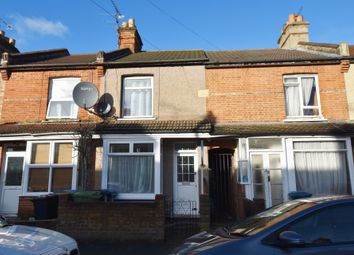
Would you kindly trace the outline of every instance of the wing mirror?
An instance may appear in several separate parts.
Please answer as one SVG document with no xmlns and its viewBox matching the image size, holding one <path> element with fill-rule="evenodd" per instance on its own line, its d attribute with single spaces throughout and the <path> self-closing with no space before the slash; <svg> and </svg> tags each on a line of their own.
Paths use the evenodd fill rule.
<svg viewBox="0 0 354 255">
<path fill-rule="evenodd" d="M 304 247 L 305 245 L 305 241 L 303 237 L 299 234 L 293 231 L 283 231 L 285 232 L 281 232 L 279 236 L 280 245 L 282 248 L 299 247 Z"/>
<path fill-rule="evenodd" d="M 0 228 L 4 227 L 8 225 L 9 225 L 5 217 L 4 216 L 0 216 Z"/>
</svg>

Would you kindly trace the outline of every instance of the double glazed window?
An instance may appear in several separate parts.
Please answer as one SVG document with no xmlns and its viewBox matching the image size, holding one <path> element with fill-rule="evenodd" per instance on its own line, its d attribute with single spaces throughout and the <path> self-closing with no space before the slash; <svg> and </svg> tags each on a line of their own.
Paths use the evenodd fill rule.
<svg viewBox="0 0 354 255">
<path fill-rule="evenodd" d="M 293 75 L 289 76 L 284 76 L 284 84 L 286 107 L 286 114 L 288 118 L 300 118 L 317 117 L 317 118 L 321 116 L 318 84 L 316 75 Z"/>
<path fill-rule="evenodd" d="M 154 188 L 155 182 L 155 174 L 154 143 L 144 142 L 128 142 L 126 143 L 110 143 L 108 147 L 109 148 L 108 157 L 108 169 L 107 188 L 116 191 L 120 197 L 123 194 L 153 194 L 155 190 Z"/>
<path fill-rule="evenodd" d="M 57 78 L 55 79 L 51 79 L 50 83 L 49 96 L 49 101 L 47 115 L 47 119 L 54 118 L 64 118 L 73 119 L 77 118 L 78 108 L 74 102 L 72 95 L 74 87 L 80 82 L 80 78 Z"/>
<path fill-rule="evenodd" d="M 345 141 L 294 141 L 293 145 L 295 169 L 297 190 L 310 192 L 315 196 L 338 195 L 351 194 L 349 178 L 349 171 L 347 163 L 347 150 Z"/>
<path fill-rule="evenodd" d="M 58 192 L 74 188 L 73 183 L 73 142 L 71 141 L 61 142 L 35 142 L 31 144 L 30 158 L 29 160 L 28 169 L 27 192 Z"/>
<path fill-rule="evenodd" d="M 132 117 L 152 117 L 152 93 L 153 89 L 152 81 L 153 81 L 152 77 L 126 77 L 123 81 L 123 92 L 122 109 L 122 113 L 123 117 L 127 118 Z"/>
</svg>

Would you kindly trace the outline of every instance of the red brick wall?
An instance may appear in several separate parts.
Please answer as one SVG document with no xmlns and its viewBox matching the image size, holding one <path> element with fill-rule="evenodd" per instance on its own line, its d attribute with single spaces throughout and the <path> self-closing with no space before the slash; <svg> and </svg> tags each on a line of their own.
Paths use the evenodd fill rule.
<svg viewBox="0 0 354 255">
<path fill-rule="evenodd" d="M 340 65 L 316 65 L 312 66 L 289 66 L 267 67 L 233 68 L 206 69 L 206 81 L 210 95 L 207 101 L 207 109 L 210 115 L 214 117 L 218 122 L 273 122 L 282 121 L 286 118 L 283 82 L 283 75 L 290 74 L 318 74 L 320 94 L 320 98 L 323 116 L 329 120 L 346 120 L 349 118 L 345 88 L 344 75 L 340 71 Z"/>
<path fill-rule="evenodd" d="M 164 223 L 165 219 L 164 208 L 164 196 L 157 195 L 155 201 L 127 201 L 105 202 L 81 203 L 76 203 L 66 200 L 63 196 L 59 199 L 58 216 L 58 231 L 65 233 L 79 240 L 102 240 L 106 241 L 111 240 L 164 240 Z"/>
<path fill-rule="evenodd" d="M 74 70 L 42 71 L 12 72 L 9 81 L 3 81 L 4 85 L 4 98 L 0 122 L 8 122 L 27 121 L 29 122 L 45 120 L 46 116 L 48 101 L 49 82 L 51 78 L 72 77 L 80 77 L 82 81 L 87 81 L 92 82 L 99 87 L 99 83 L 97 71 L 93 69 L 91 70 Z M 95 117 L 89 115 L 84 110 L 80 109 L 78 117 L 86 119 Z"/>
</svg>

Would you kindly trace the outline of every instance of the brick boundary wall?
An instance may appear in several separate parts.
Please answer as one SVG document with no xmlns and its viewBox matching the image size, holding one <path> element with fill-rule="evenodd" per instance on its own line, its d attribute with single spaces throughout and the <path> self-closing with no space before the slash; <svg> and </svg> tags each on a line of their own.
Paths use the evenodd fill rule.
<svg viewBox="0 0 354 255">
<path fill-rule="evenodd" d="M 126 240 L 164 240 L 165 235 L 164 230 L 165 217 L 164 208 L 164 196 L 157 195 L 155 201 L 132 201 L 98 202 L 76 203 L 68 200 L 68 195 L 59 195 L 58 218 L 58 223 L 57 230 L 79 240 L 99 240 L 103 241 Z"/>
</svg>

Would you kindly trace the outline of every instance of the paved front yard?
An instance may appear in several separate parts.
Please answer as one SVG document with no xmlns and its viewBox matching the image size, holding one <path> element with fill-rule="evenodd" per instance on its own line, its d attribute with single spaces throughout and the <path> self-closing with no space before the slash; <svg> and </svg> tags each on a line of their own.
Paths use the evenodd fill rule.
<svg viewBox="0 0 354 255">
<path fill-rule="evenodd" d="M 96 254 L 112 255 L 163 255 L 167 254 L 175 247 L 183 241 L 181 240 L 172 240 L 174 241 L 156 242 L 133 241 L 121 242 L 110 243 L 90 242 L 79 242 L 79 247 L 82 255 L 98 255 Z"/>
</svg>

